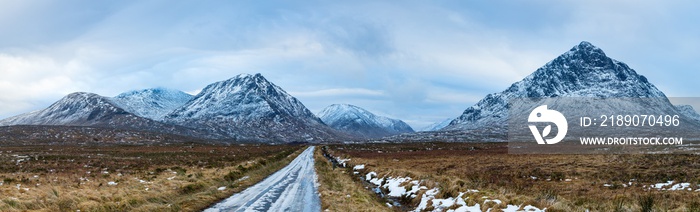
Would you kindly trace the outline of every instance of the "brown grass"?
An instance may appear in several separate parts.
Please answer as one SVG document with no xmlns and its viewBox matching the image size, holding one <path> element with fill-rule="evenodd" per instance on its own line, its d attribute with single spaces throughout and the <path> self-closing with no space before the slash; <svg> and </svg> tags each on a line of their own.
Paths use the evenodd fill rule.
<svg viewBox="0 0 700 212">
<path fill-rule="evenodd" d="M 412 144 L 373 144 L 337 146 L 331 146 L 334 155 L 352 158 L 351 164 L 366 164 L 366 168 L 363 172 L 375 171 L 381 176 L 409 176 L 415 179 L 423 180 L 422 185 L 441 188 L 438 198 L 453 197 L 468 189 L 477 189 L 481 192 L 466 195 L 468 204 L 482 203 L 482 210 L 502 208 L 505 204 L 529 204 L 552 211 L 635 211 L 651 210 L 660 211 L 700 211 L 700 192 L 690 191 L 664 191 L 650 190 L 642 186 L 671 180 L 691 183 L 692 189 L 698 189 L 700 182 L 700 156 L 694 155 L 521 155 L 507 154 L 507 145 L 500 143 L 414 143 Z M 483 196 L 503 200 L 503 205 L 483 204 Z M 633 180 L 632 186 L 623 186 Z M 413 200 L 414 206 L 420 201 Z M 604 184 L 612 185 L 605 188 Z"/>
<path fill-rule="evenodd" d="M 337 168 L 334 169 L 331 163 L 321 155 L 321 148 L 317 148 L 314 154 L 315 166 L 318 175 L 319 187 L 319 192 L 321 195 L 322 210 L 335 211 L 392 211 L 378 198 L 368 190 L 364 189 L 359 181 L 351 176 L 347 169 Z"/>
<path fill-rule="evenodd" d="M 179 145 L 173 146 L 40 146 L 5 147 L 0 148 L 0 195 L 0 211 L 194 211 L 200 210 L 257 182 L 290 162 L 300 151 L 300 146 L 221 146 L 199 145 Z M 217 188 L 226 186 L 226 190 L 220 191 Z M 113 181 L 117 185 L 109 185 Z"/>
</svg>

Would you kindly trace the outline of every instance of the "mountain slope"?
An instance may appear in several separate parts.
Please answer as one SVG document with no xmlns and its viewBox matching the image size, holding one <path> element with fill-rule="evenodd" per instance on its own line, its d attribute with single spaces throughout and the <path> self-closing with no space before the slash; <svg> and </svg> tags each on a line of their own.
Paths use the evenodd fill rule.
<svg viewBox="0 0 700 212">
<path fill-rule="evenodd" d="M 183 105 L 193 98 L 193 96 L 181 91 L 162 88 L 150 88 L 152 89 L 136 90 L 123 93 L 111 99 L 113 103 L 117 104 L 121 108 L 136 115 L 154 120 L 161 120 L 163 117 L 177 108 Z"/>
<path fill-rule="evenodd" d="M 696 121 L 700 122 L 700 114 L 690 105 L 676 105 L 676 107 L 680 113 L 681 114 L 686 116 Z"/>
<path fill-rule="evenodd" d="M 671 104 L 667 97 L 644 77 L 622 62 L 610 58 L 599 48 L 584 41 L 569 50 L 501 92 L 490 94 L 467 109 L 447 126 L 439 131 L 405 134 L 384 139 L 384 141 L 404 142 L 409 141 L 446 141 L 450 142 L 491 141 L 501 141 L 510 140 L 509 135 L 522 135 L 523 141 L 531 141 L 532 135 L 526 122 L 513 122 L 509 127 L 509 116 L 516 120 L 527 120 L 530 113 L 534 108 L 528 108 L 534 103 L 561 111 L 568 119 L 570 128 L 576 128 L 575 120 L 583 115 L 618 114 L 681 114 L 681 127 L 673 129 L 678 132 L 694 137 L 700 124 L 691 120 L 692 115 L 684 115 L 682 107 L 677 108 Z M 614 128 L 596 128 L 596 134 L 621 135 L 631 132 Z M 576 130 L 569 129 L 567 136 L 574 138 L 592 131 L 588 129 Z M 636 133 L 647 128 L 634 128 L 637 136 L 658 131 L 648 131 Z M 576 98 L 559 98 L 541 99 L 549 97 L 578 97 Z M 587 105 L 582 107 L 576 107 L 575 104 Z M 686 114 L 690 114 L 686 109 Z"/>
<path fill-rule="evenodd" d="M 436 131 L 441 129 L 445 127 L 450 124 L 450 122 L 455 119 L 449 118 L 442 121 L 431 124 L 421 129 L 420 131 Z"/>
<path fill-rule="evenodd" d="M 345 104 L 333 104 L 322 110 L 318 115 L 324 123 L 333 128 L 359 137 L 368 138 L 377 138 L 404 133 L 413 132 L 412 128 L 401 120 L 393 119 L 381 116 L 378 116 L 362 108 L 353 105 Z"/>
<path fill-rule="evenodd" d="M 188 128 L 173 125 L 165 124 L 135 115 L 126 111 L 115 104 L 110 98 L 91 93 L 77 92 L 66 96 L 45 109 L 8 118 L 0 121 L 0 126 L 27 125 L 70 126 L 84 126 L 101 127 L 117 129 L 126 129 L 174 134 L 199 137 L 214 137 Z"/>
<path fill-rule="evenodd" d="M 327 126 L 300 102 L 280 88 L 268 81 L 260 74 L 252 75 L 242 74 L 227 80 L 214 83 L 207 86 L 189 102 L 166 116 L 164 120 L 169 123 L 209 130 L 213 132 L 220 133 L 241 140 L 256 140 L 282 142 L 291 142 L 296 141 L 315 142 L 325 140 L 329 140 L 335 136 L 336 131 Z"/>
<path fill-rule="evenodd" d="M 588 42 L 583 41 L 567 52 L 559 56 L 520 81 L 513 84 L 507 89 L 501 92 L 488 95 L 477 103 L 464 111 L 462 115 L 451 122 L 444 130 L 462 130 L 475 129 L 485 126 L 503 126 L 507 121 L 507 104 L 509 99 L 527 97 L 658 97 L 665 98 L 664 93 L 659 90 L 643 76 L 638 74 L 624 63 L 607 57 L 601 49 Z"/>
<path fill-rule="evenodd" d="M 77 92 L 66 96 L 45 109 L 16 116 L 0 121 L 0 125 L 62 125 L 79 126 L 106 125 L 113 124 L 112 120 L 120 119 L 129 120 L 133 118 L 141 118 L 129 113 L 115 105 L 109 98 L 104 97 L 91 93 Z"/>
</svg>

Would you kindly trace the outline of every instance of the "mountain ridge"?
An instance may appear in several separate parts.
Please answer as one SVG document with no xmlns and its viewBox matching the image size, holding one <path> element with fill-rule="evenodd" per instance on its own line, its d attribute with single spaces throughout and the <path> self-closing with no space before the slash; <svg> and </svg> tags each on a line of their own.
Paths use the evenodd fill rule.
<svg viewBox="0 0 700 212">
<path fill-rule="evenodd" d="M 46 126 L 65 126 L 88 127 L 101 127 L 119 129 L 125 129 L 141 131 L 158 132 L 169 134 L 208 138 L 221 138 L 220 136 L 205 134 L 200 131 L 195 130 L 185 127 L 167 124 L 156 121 L 136 115 L 125 110 L 113 102 L 111 98 L 92 93 L 82 92 L 76 92 L 65 96 L 48 107 L 44 109 L 11 117 L 6 119 L 0 120 L 0 126 L 14 126 L 23 125 Z"/>
<path fill-rule="evenodd" d="M 415 132 L 408 124 L 400 120 L 376 115 L 365 109 L 349 104 L 333 104 L 320 111 L 317 115 L 324 123 L 333 128 L 362 138 L 377 138 L 404 133 Z"/>
<path fill-rule="evenodd" d="M 162 120 L 164 116 L 183 105 L 193 98 L 193 96 L 178 90 L 163 88 L 151 88 L 147 89 L 135 90 L 122 93 L 110 99 L 123 109 L 136 115 L 154 120 Z"/>
<path fill-rule="evenodd" d="M 206 129 L 238 139 L 246 140 L 251 139 L 258 139 L 276 142 L 318 142 L 336 137 L 336 131 L 327 126 L 298 100 L 276 85 L 270 82 L 259 73 L 254 75 L 246 74 L 241 74 L 227 80 L 216 82 L 207 86 L 189 102 L 165 116 L 164 121 L 168 123 L 186 126 L 190 126 L 201 129 Z"/>
</svg>

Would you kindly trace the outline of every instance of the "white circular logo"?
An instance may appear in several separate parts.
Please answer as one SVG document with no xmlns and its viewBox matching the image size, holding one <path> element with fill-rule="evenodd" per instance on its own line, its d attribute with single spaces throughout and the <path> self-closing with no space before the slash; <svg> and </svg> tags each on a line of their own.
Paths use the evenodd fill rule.
<svg viewBox="0 0 700 212">
<path fill-rule="evenodd" d="M 555 137 L 548 139 L 544 139 L 551 131 L 551 125 L 546 125 L 541 134 L 535 125 L 529 125 L 529 128 L 533 134 L 538 144 L 555 144 L 561 141 L 565 136 L 567 132 L 568 128 L 568 124 L 563 114 L 555 110 L 548 110 L 546 105 L 541 105 L 533 110 L 529 115 L 528 122 L 548 122 L 553 123 L 557 126 L 558 130 L 557 134 Z"/>
</svg>

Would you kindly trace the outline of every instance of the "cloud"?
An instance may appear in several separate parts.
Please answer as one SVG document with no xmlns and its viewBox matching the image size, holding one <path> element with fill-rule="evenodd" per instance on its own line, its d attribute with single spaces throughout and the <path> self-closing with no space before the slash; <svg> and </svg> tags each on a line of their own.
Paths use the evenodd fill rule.
<svg viewBox="0 0 700 212">
<path fill-rule="evenodd" d="M 373 97 L 381 97 L 385 96 L 383 91 L 365 89 L 363 88 L 333 88 L 331 89 L 327 89 L 311 91 L 301 92 L 288 92 L 292 95 L 298 97 L 333 97 L 350 96 Z"/>
<path fill-rule="evenodd" d="M 392 54 L 395 50 L 391 35 L 385 27 L 375 23 L 361 21 L 348 18 L 337 18 L 320 24 L 317 29 L 322 29 L 319 33 L 321 37 L 325 39 L 327 44 L 350 52 L 363 59 L 377 59 Z"/>
<path fill-rule="evenodd" d="M 85 72 L 86 69 L 80 61 L 58 61 L 51 58 L 35 55 L 25 57 L 6 54 L 0 54 L 0 91 L 3 91 L 0 97 L 0 117 L 5 117 L 29 110 L 35 110 L 45 106 L 53 100 L 54 101 L 67 93 L 85 89 L 89 86 L 80 81 L 90 75 Z"/>
</svg>

